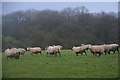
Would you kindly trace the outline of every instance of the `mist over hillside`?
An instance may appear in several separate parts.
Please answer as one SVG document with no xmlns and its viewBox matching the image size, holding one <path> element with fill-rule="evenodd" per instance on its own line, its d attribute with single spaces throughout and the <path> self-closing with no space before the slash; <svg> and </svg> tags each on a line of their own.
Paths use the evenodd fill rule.
<svg viewBox="0 0 120 80">
<path fill-rule="evenodd" d="M 112 12 L 108 13 L 103 12 L 99 13 L 89 13 L 89 11 L 86 7 L 82 6 L 74 8 L 70 8 L 70 7 L 64 9 L 61 11 L 49 10 L 51 9 L 45 10 L 37 10 L 31 9 L 24 11 L 18 11 L 11 13 L 7 15 L 3 15 L 2 17 L 3 39 L 3 49 L 14 47 L 22 47 L 24 48 L 29 47 L 40 46 L 43 50 L 46 46 L 59 44 L 63 46 L 63 49 L 69 49 L 73 47 L 71 46 L 78 46 L 82 44 L 82 43 L 87 44 L 102 44 L 107 43 L 105 44 L 112 43 L 118 43 L 118 18 L 116 14 L 117 13 Z"/>
</svg>

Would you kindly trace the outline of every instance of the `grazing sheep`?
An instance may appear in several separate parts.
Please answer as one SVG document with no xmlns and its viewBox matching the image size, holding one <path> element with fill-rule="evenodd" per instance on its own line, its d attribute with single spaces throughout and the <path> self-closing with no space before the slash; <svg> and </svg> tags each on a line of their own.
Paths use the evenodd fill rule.
<svg viewBox="0 0 120 80">
<path fill-rule="evenodd" d="M 17 59 L 19 59 L 20 51 L 18 49 L 14 48 L 10 49 L 8 49 L 4 51 L 6 56 L 7 56 L 7 60 L 9 56 L 12 60 L 12 56 L 13 57 Z"/>
<path fill-rule="evenodd" d="M 30 53 L 33 57 L 33 53 L 38 55 L 39 52 L 42 56 L 41 49 L 40 47 L 35 47 L 33 48 L 27 48 L 27 50 L 31 52 Z"/>
<path fill-rule="evenodd" d="M 61 52 L 62 46 L 53 46 L 57 49 L 55 51 L 57 55 L 58 52 L 61 58 Z"/>
<path fill-rule="evenodd" d="M 81 47 L 82 45 L 84 49 L 87 50 L 89 49 L 91 45 L 90 44 L 86 45 L 82 44 Z"/>
<path fill-rule="evenodd" d="M 58 46 L 61 50 L 62 48 L 62 46 L 60 45 L 55 45 Z"/>
<path fill-rule="evenodd" d="M 61 57 L 61 51 L 60 47 L 56 46 L 50 46 L 45 49 L 47 54 L 49 54 L 53 56 L 54 54 L 56 57 L 58 52 L 60 57 Z"/>
<path fill-rule="evenodd" d="M 119 46 L 116 44 L 111 44 L 109 45 L 101 45 L 104 47 L 105 51 L 105 56 L 107 52 L 110 56 L 110 53 L 112 50 L 113 54 L 114 54 L 117 50 L 119 54 Z"/>
<path fill-rule="evenodd" d="M 19 59 L 20 53 L 15 53 L 17 54 L 13 54 L 15 55 L 13 56 L 15 59 Z"/>
<path fill-rule="evenodd" d="M 119 45 L 117 44 L 111 44 L 108 46 L 112 46 L 113 47 L 109 50 L 113 52 L 113 55 L 117 50 L 119 54 Z"/>
<path fill-rule="evenodd" d="M 81 47 L 75 47 L 75 45 L 72 49 L 76 54 L 76 56 L 80 56 L 77 54 L 80 53 L 82 57 L 83 51 L 86 55 L 87 57 L 87 55 L 84 47 L 80 46 Z"/>
<path fill-rule="evenodd" d="M 15 59 L 19 59 L 20 54 L 20 50 L 16 48 L 12 48 L 12 50 L 11 48 L 12 52 L 16 54 L 13 54 L 13 56 Z"/>
<path fill-rule="evenodd" d="M 13 55 L 11 50 L 9 49 L 5 50 L 4 52 L 7 57 L 7 60 L 9 56 L 12 60 Z"/>
<path fill-rule="evenodd" d="M 20 54 L 23 56 L 25 52 L 25 49 L 21 48 L 17 48 L 20 50 Z"/>
<path fill-rule="evenodd" d="M 103 46 L 97 45 L 94 46 L 91 46 L 90 50 L 92 54 L 93 52 L 93 55 L 96 55 L 98 53 L 100 57 L 101 53 L 103 55 L 104 54 L 104 50 Z"/>
<path fill-rule="evenodd" d="M 110 53 L 110 48 L 112 48 L 108 45 L 104 45 L 106 44 L 102 45 L 100 45 L 104 48 L 105 56 L 107 52 L 109 55 Z"/>
</svg>

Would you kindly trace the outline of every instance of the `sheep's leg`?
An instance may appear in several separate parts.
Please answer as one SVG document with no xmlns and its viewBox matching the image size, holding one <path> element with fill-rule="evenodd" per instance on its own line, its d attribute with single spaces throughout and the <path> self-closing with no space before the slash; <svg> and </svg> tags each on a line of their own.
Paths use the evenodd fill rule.
<svg viewBox="0 0 120 80">
<path fill-rule="evenodd" d="M 99 56 L 101 56 L 101 53 L 99 53 Z"/>
<path fill-rule="evenodd" d="M 56 54 L 51 53 L 50 56 L 51 57 L 52 57 Z"/>
<path fill-rule="evenodd" d="M 113 51 L 113 53 L 114 55 L 116 51 Z"/>
<path fill-rule="evenodd" d="M 59 53 L 60 59 L 61 57 L 61 53 Z"/>
<path fill-rule="evenodd" d="M 24 52 L 25 53 L 24 51 L 22 55 L 24 56 Z"/>
<path fill-rule="evenodd" d="M 12 56 L 9 57 L 12 59 Z"/>
<path fill-rule="evenodd" d="M 17 55 L 16 53 L 16 59 L 20 58 L 19 57 L 18 53 Z"/>
<path fill-rule="evenodd" d="M 117 50 L 118 52 L 119 55 L 119 49 Z"/>
<path fill-rule="evenodd" d="M 85 52 L 86 57 L 87 55 L 86 50 Z"/>
<path fill-rule="evenodd" d="M 15 59 L 15 55 L 16 54 L 12 55 L 13 59 Z"/>
<path fill-rule="evenodd" d="M 94 51 L 93 56 L 96 56 L 96 53 Z"/>
<path fill-rule="evenodd" d="M 7 58 L 8 60 L 8 55 Z"/>
<path fill-rule="evenodd" d="M 92 53 L 93 55 L 94 57 L 94 53 Z"/>
<path fill-rule="evenodd" d="M 19 55 L 18 58 L 19 60 Z"/>
<path fill-rule="evenodd" d="M 26 52 L 23 52 L 23 57 L 25 53 Z"/>
<path fill-rule="evenodd" d="M 60 57 L 61 59 L 61 51 L 58 52 Z"/>
<path fill-rule="evenodd" d="M 119 53 L 119 47 L 117 47 L 118 55 Z"/>
<path fill-rule="evenodd" d="M 41 50 L 40 53 L 42 56 Z"/>
<path fill-rule="evenodd" d="M 57 53 L 55 53 L 55 57 L 57 57 Z"/>
<path fill-rule="evenodd" d="M 54 54 L 52 52 L 51 56 L 52 54 L 52 58 Z"/>
<path fill-rule="evenodd" d="M 49 55 L 50 58 L 51 54 L 51 52 Z"/>
<path fill-rule="evenodd" d="M 60 57 L 61 59 L 61 52 L 58 52 Z"/>
<path fill-rule="evenodd" d="M 76 55 L 77 56 L 79 56 L 77 52 Z"/>
<path fill-rule="evenodd" d="M 30 53 L 32 57 L 33 55 L 32 51 L 31 53 Z"/>
<path fill-rule="evenodd" d="M 83 51 L 81 54 L 82 57 L 83 53 Z"/>
<path fill-rule="evenodd" d="M 47 53 L 47 58 L 48 56 L 48 51 Z"/>
<path fill-rule="evenodd" d="M 16 56 L 16 61 L 18 58 L 18 56 Z"/>
<path fill-rule="evenodd" d="M 16 56 L 16 61 L 18 58 L 18 56 Z"/>
<path fill-rule="evenodd" d="M 102 54 L 103 57 L 104 53 L 104 51 Z"/>
<path fill-rule="evenodd" d="M 106 56 L 106 52 L 105 50 L 105 54 Z"/>
<path fill-rule="evenodd" d="M 95 56 L 97 56 L 97 53 L 95 53 Z"/>
</svg>

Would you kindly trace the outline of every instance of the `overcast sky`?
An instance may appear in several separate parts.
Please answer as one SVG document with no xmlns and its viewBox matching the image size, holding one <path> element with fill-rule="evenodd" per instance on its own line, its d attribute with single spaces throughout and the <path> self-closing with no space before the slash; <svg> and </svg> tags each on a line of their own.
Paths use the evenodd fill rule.
<svg viewBox="0 0 120 80">
<path fill-rule="evenodd" d="M 20 10 L 34 9 L 39 10 L 49 9 L 54 10 L 58 10 L 58 11 L 62 10 L 67 7 L 75 8 L 76 7 L 80 6 L 84 6 L 89 9 L 89 12 L 92 13 L 96 13 L 104 11 L 105 12 L 116 12 L 117 14 L 118 10 L 118 2 L 2 2 L 2 11 L 3 15 L 5 15 L 12 12 Z"/>
</svg>

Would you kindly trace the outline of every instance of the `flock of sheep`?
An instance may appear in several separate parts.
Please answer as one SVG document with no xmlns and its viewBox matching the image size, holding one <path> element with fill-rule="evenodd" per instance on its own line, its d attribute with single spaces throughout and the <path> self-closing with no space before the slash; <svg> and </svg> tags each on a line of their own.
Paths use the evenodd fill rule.
<svg viewBox="0 0 120 80">
<path fill-rule="evenodd" d="M 106 44 L 102 45 L 86 45 L 82 44 L 81 46 L 75 47 L 75 45 L 72 49 L 76 54 L 77 57 L 80 52 L 81 55 L 81 57 L 84 52 L 87 56 L 86 50 L 90 50 L 90 52 L 94 55 L 92 56 L 99 54 L 100 57 L 101 53 L 103 55 L 105 51 L 105 56 L 107 52 L 109 55 L 112 50 L 113 54 L 114 54 L 117 50 L 119 54 L 119 45 L 118 44 L 114 44 L 104 45 Z M 8 49 L 4 51 L 5 55 L 7 56 L 7 60 L 9 56 L 12 60 L 12 58 L 19 59 L 20 54 L 21 55 L 25 55 L 24 54 L 26 50 L 22 48 L 10 48 L 12 49 Z M 54 44 L 53 46 L 49 46 L 45 48 L 45 50 L 47 54 L 48 56 L 48 54 L 53 56 L 53 55 L 57 56 L 57 52 L 61 58 L 61 52 L 62 46 L 58 45 L 55 46 Z M 27 48 L 27 52 L 28 50 L 33 57 L 33 54 L 38 54 L 39 52 L 42 56 L 42 49 L 39 47 L 36 47 L 32 48 Z"/>
<path fill-rule="evenodd" d="M 86 45 L 82 44 L 81 46 L 77 47 L 74 46 L 72 49 L 76 54 L 78 57 L 78 53 L 81 53 L 82 56 L 83 52 L 87 55 L 86 52 L 87 49 L 88 51 L 88 48 L 93 55 L 94 56 L 95 54 L 95 57 L 98 53 L 100 57 L 101 53 L 103 55 L 105 51 L 105 56 L 107 52 L 110 56 L 110 53 L 112 50 L 113 54 L 114 54 L 117 50 L 119 54 L 119 45 L 118 44 L 114 44 L 104 45 L 106 44 L 102 45 Z"/>
</svg>

